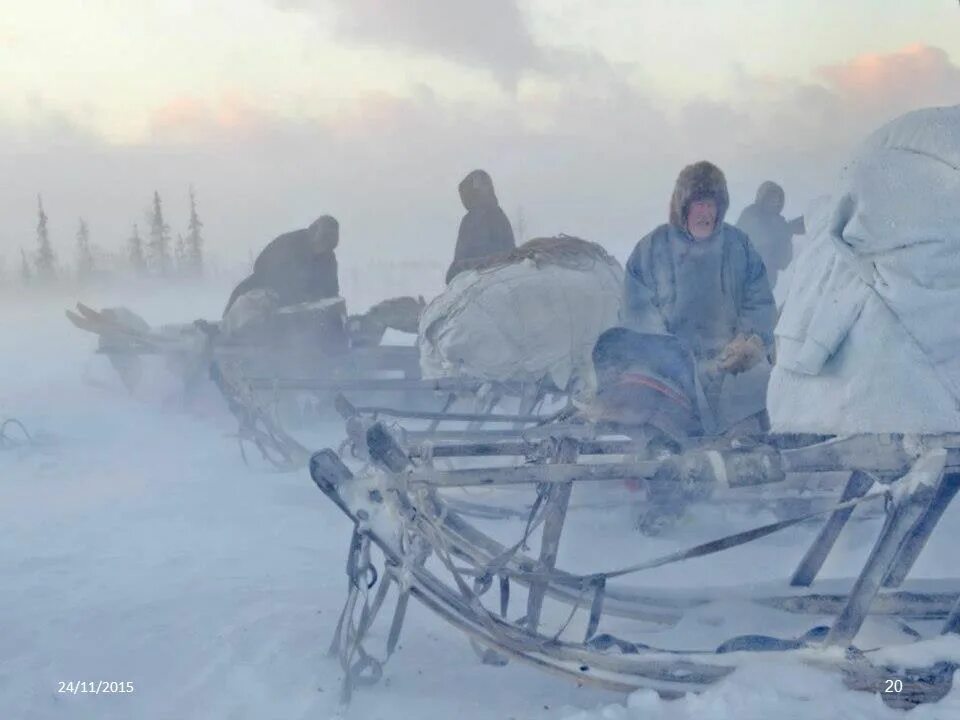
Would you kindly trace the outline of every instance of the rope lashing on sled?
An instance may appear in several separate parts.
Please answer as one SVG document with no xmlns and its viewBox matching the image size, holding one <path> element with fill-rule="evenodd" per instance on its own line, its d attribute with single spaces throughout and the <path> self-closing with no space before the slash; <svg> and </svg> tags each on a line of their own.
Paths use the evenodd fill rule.
<svg viewBox="0 0 960 720">
<path fill-rule="evenodd" d="M 366 652 L 363 646 L 363 640 L 375 616 L 369 603 L 369 590 L 376 584 L 378 576 L 370 560 L 370 537 L 358 528 L 354 528 L 347 564 L 347 573 L 349 581 L 348 597 L 338 623 L 329 653 L 337 656 L 345 674 L 341 690 L 341 703 L 349 702 L 354 686 L 375 684 L 382 675 L 382 663 Z M 358 597 L 362 594 L 363 598 L 359 619 L 355 620 Z"/>
<path fill-rule="evenodd" d="M 249 389 L 244 389 L 239 380 L 230 380 L 219 363 L 213 362 L 210 367 L 210 377 L 219 388 L 224 396 L 233 415 L 238 419 L 239 427 L 236 435 L 242 459 L 249 465 L 244 445 L 245 441 L 252 442 L 259 451 L 263 459 L 273 465 L 277 470 L 288 471 L 300 468 L 309 454 L 308 450 L 282 430 L 254 400 Z"/>
<path fill-rule="evenodd" d="M 386 560 L 382 574 L 378 574 L 370 556 L 371 541 L 369 531 L 358 523 L 353 532 L 346 567 L 348 582 L 348 596 L 340 616 L 328 654 L 337 657 L 344 672 L 340 700 L 343 704 L 349 703 L 354 688 L 374 684 L 382 677 L 383 668 L 397 648 L 409 601 L 410 589 L 403 568 Z M 386 642 L 386 653 L 381 661 L 363 647 L 368 633 L 383 606 L 391 585 L 397 585 L 398 595 Z M 404 562 L 408 560 L 420 566 L 426 561 L 427 553 L 422 549 L 405 549 Z M 361 595 L 363 600 L 360 607 L 359 618 L 355 620 L 358 600 Z M 380 582 L 372 602 L 370 602 L 370 590 Z"/>
<path fill-rule="evenodd" d="M 585 575 L 560 574 L 550 570 L 516 571 L 507 569 L 503 558 L 498 558 L 496 573 L 506 573 L 532 580 L 552 582 L 574 589 L 581 589 L 597 582 L 601 578 L 607 580 L 687 560 L 706 556 L 735 547 L 783 530 L 813 518 L 852 508 L 862 503 L 883 499 L 888 509 L 892 501 L 898 501 L 913 490 L 917 480 L 910 472 L 881 491 L 871 493 L 798 516 L 736 533 L 680 551 L 644 562 L 613 570 Z M 476 571 L 462 569 L 467 575 L 477 571 L 481 575 L 489 573 L 487 567 Z M 430 518 L 424 517 L 428 523 Z"/>
<path fill-rule="evenodd" d="M 577 589 L 604 584 L 607 580 L 691 559 L 703 557 L 736 547 L 788 528 L 813 518 L 848 508 L 852 508 L 861 503 L 882 499 L 888 502 L 891 496 L 891 490 L 884 490 L 785 520 L 761 526 L 736 533 L 683 550 L 640 563 L 613 570 L 585 575 L 539 571 L 523 572 L 511 570 L 502 566 L 497 572 L 532 580 L 544 580 Z M 475 570 L 467 568 L 459 568 L 460 572 L 467 574 L 486 574 L 487 569 Z"/>
<path fill-rule="evenodd" d="M 24 444 L 32 446 L 36 444 L 33 438 L 21 421 L 15 418 L 7 418 L 0 423 L 0 448 L 10 448 L 22 446 Z M 12 437 L 7 430 L 11 427 L 18 428 L 24 439 L 18 440 Z"/>
</svg>

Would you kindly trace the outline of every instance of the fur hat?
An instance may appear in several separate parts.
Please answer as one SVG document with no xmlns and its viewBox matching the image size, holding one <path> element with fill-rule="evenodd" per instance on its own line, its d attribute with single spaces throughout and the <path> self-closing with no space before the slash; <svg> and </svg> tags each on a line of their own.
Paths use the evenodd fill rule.
<svg viewBox="0 0 960 720">
<path fill-rule="evenodd" d="M 729 197 L 725 178 L 723 172 L 710 162 L 701 161 L 685 167 L 679 174 L 671 200 L 669 220 L 670 224 L 680 228 L 686 228 L 686 219 L 690 206 L 694 202 L 707 199 L 713 199 L 718 207 L 717 224 L 721 223 L 729 206 Z"/>
</svg>

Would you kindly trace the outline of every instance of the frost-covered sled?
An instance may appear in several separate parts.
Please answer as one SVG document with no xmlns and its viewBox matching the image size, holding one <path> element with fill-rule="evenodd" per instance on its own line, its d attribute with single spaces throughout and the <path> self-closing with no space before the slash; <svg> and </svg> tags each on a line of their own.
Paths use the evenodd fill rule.
<svg viewBox="0 0 960 720">
<path fill-rule="evenodd" d="M 347 445 L 313 455 L 310 472 L 317 485 L 355 524 L 348 562 L 348 598 L 332 648 L 343 664 L 345 700 L 355 686 L 379 678 L 385 658 L 369 653 L 373 624 L 392 590 L 397 594 L 392 619 L 384 628 L 387 658 L 395 651 L 411 596 L 468 636 L 484 662 L 498 664 L 517 659 L 576 681 L 622 691 L 651 688 L 666 696 L 701 690 L 761 655 L 795 660 L 839 672 L 851 688 L 883 693 L 891 679 L 901 690 L 883 697 L 901 708 L 943 697 L 960 662 L 960 628 L 960 572 L 955 581 L 907 581 L 910 571 L 960 486 L 960 433 L 922 438 L 876 435 L 824 439 L 811 435 L 704 436 L 691 400 L 691 373 L 667 338 L 625 358 L 597 359 L 598 397 L 613 396 L 603 418 L 572 418 L 510 430 L 481 429 L 459 436 L 413 431 L 359 412 L 342 398 L 337 406 L 347 419 Z M 760 490 L 795 494 L 791 481 L 846 474 L 846 485 L 826 503 L 784 518 L 642 560 L 627 552 L 622 565 L 591 560 L 588 569 L 558 567 L 564 529 L 600 490 L 636 483 L 648 493 L 648 522 L 693 499 L 711 503 L 720 495 L 747 499 Z M 754 544 L 784 530 L 822 523 L 805 552 L 797 551 L 791 576 L 746 586 L 691 590 L 630 586 L 633 576 Z M 865 565 L 855 578 L 815 582 L 853 513 L 885 511 L 887 516 Z M 686 638 L 689 627 L 711 627 L 734 606 L 757 623 L 724 636 L 722 627 Z M 628 531 L 616 545 L 636 545 L 642 537 Z M 521 487 L 533 501 L 518 508 L 516 498 Z M 475 491 L 484 491 L 484 502 L 477 505 Z M 593 552 L 602 553 L 592 532 Z"/>
<path fill-rule="evenodd" d="M 901 707 L 938 699 L 948 692 L 960 655 L 960 580 L 909 582 L 906 577 L 960 486 L 960 436 L 928 438 L 918 445 L 894 436 L 839 439 L 792 449 L 767 445 L 741 449 L 691 450 L 668 460 L 633 461 L 630 443 L 558 434 L 530 440 L 403 447 L 385 425 L 375 422 L 359 436 L 368 465 L 352 470 L 330 449 L 313 455 L 310 473 L 318 486 L 355 524 L 348 562 L 348 597 L 332 649 L 343 663 L 345 699 L 356 684 L 378 677 L 384 660 L 368 653 L 369 632 L 391 589 L 398 593 L 387 637 L 386 657 L 394 652 L 410 596 L 468 635 L 485 662 L 523 661 L 574 680 L 623 691 L 649 687 L 669 696 L 702 689 L 764 652 L 839 671 L 851 688 L 883 693 L 887 679 L 901 689 L 884 699 Z M 759 526 L 662 556 L 584 571 L 560 570 L 557 558 L 574 487 L 634 479 L 656 480 L 665 467 L 691 472 L 707 490 L 720 486 L 729 490 L 783 482 L 790 474 L 852 471 L 843 495 L 827 510 Z M 672 564 L 725 552 L 819 517 L 825 522 L 788 580 L 744 587 L 677 591 L 630 586 L 627 579 Z M 513 538 L 498 538 L 467 521 L 447 494 L 458 488 L 496 488 L 505 492 L 520 485 L 536 487 L 536 499 L 527 517 L 513 525 Z M 860 574 L 853 580 L 813 584 L 855 507 L 878 502 L 887 504 L 887 518 Z M 728 612 L 736 604 L 758 619 L 755 629 L 727 638 L 704 630 L 695 648 L 682 636 L 685 623 Z M 436 466 L 453 458 L 474 460 L 473 466 L 449 470 Z M 523 464 L 503 466 L 505 456 L 524 460 Z"/>
<path fill-rule="evenodd" d="M 241 438 L 253 440 L 267 456 L 286 467 L 302 467 L 308 455 L 283 437 L 279 427 L 292 416 L 325 409 L 336 392 L 395 393 L 430 392 L 420 381 L 419 354 L 415 346 L 380 344 L 387 329 L 414 333 L 422 301 L 404 297 L 382 302 L 363 315 L 347 317 L 342 298 L 281 308 L 266 294 L 256 290 L 239 299 L 221 323 L 203 321 L 152 328 L 144 319 L 126 308 L 107 308 L 100 312 L 78 302 L 76 312 L 67 310 L 67 317 L 75 326 L 99 336 L 97 352 L 106 356 L 129 391 L 135 390 L 143 374 L 143 355 L 160 356 L 180 382 L 183 397 L 189 401 L 202 383 L 213 380 L 238 418 Z"/>
</svg>

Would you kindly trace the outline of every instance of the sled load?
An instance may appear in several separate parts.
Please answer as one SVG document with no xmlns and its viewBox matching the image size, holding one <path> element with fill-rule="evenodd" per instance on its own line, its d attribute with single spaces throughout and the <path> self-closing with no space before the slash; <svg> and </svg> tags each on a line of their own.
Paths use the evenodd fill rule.
<svg viewBox="0 0 960 720">
<path fill-rule="evenodd" d="M 591 352 L 601 332 L 618 324 L 623 289 L 623 272 L 618 262 L 600 246 L 571 236 L 533 239 L 508 254 L 455 277 L 445 291 L 425 308 L 420 323 L 419 343 L 423 376 L 427 378 L 472 377 L 496 382 L 539 383 L 562 392 L 575 390 L 576 385 L 593 386 Z"/>
<path fill-rule="evenodd" d="M 870 137 L 845 170 L 829 221 L 797 262 L 776 332 L 778 356 L 767 396 L 773 432 L 713 434 L 706 428 L 696 366 L 684 347 L 663 334 L 633 332 L 612 322 L 595 333 L 571 329 L 567 365 L 550 349 L 526 346 L 525 311 L 505 300 L 491 323 L 471 289 L 483 290 L 484 270 L 455 278 L 450 296 L 433 302 L 420 321 L 423 373 L 455 377 L 460 373 L 525 381 L 547 379 L 560 391 L 591 389 L 559 415 L 505 430 L 478 428 L 457 436 L 411 426 L 338 400 L 349 438 L 342 447 L 312 454 L 311 479 L 354 524 L 347 562 L 347 599 L 330 648 L 343 665 L 343 700 L 359 685 L 375 682 L 398 645 L 411 597 L 467 636 L 483 663 L 499 665 L 518 660 L 574 681 L 622 691 L 650 688 L 667 698 L 704 689 L 757 658 L 788 659 L 838 673 L 849 688 L 879 693 L 887 704 L 907 708 L 944 697 L 960 664 L 960 573 L 934 580 L 911 577 L 918 560 L 960 490 L 960 332 L 950 316 L 960 304 L 960 211 L 948 198 L 960 197 L 960 111 L 960 107 L 905 115 Z M 799 487 L 823 489 L 823 502 L 667 553 L 654 553 L 640 535 L 614 537 L 610 553 L 598 551 L 606 523 L 583 521 L 578 508 L 608 497 L 607 514 L 627 504 L 639 505 L 648 528 L 686 503 L 796 496 Z M 782 578 L 717 587 L 676 587 L 662 580 L 671 569 L 702 557 L 720 565 L 736 548 L 758 548 L 778 533 L 818 528 L 796 558 L 774 545 L 777 559 L 790 565 Z M 862 565 L 848 578 L 821 578 L 828 560 L 838 561 L 841 534 L 869 511 L 881 520 Z M 446 323 L 475 311 L 479 343 Z M 578 317 L 612 318 L 611 307 L 598 300 Z M 544 288 L 540 309 L 564 303 Z M 583 553 L 569 537 L 590 537 L 590 554 Z M 382 655 L 370 651 L 373 636 L 386 638 Z M 500 359 L 516 351 L 530 362 Z M 374 625 L 392 607 L 379 635 Z"/>
<path fill-rule="evenodd" d="M 960 209 L 956 201 L 960 187 L 960 109 L 953 107 L 912 112 L 871 135 L 845 171 L 834 199 L 830 222 L 796 260 L 792 281 L 777 330 L 779 357 L 771 379 L 768 404 L 774 430 L 795 432 L 870 433 L 953 433 L 960 425 L 960 327 L 955 314 L 960 305 Z"/>
</svg>

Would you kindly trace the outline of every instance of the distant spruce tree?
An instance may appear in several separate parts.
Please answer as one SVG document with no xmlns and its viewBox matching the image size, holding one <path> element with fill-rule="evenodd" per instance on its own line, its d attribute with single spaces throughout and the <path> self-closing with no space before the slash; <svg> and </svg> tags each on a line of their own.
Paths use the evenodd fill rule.
<svg viewBox="0 0 960 720">
<path fill-rule="evenodd" d="M 168 277 L 171 273 L 172 265 L 170 251 L 170 229 L 164 220 L 160 195 L 155 191 L 153 201 L 153 208 L 150 217 L 150 231 L 147 245 L 149 265 L 153 273 L 161 277 Z"/>
<path fill-rule="evenodd" d="M 128 260 L 130 268 L 136 276 L 142 276 L 146 274 L 146 264 L 143 247 L 143 243 L 139 234 L 138 225 L 134 223 L 131 236 L 128 240 Z"/>
<path fill-rule="evenodd" d="M 178 232 L 174 250 L 175 270 L 177 276 L 185 278 L 190 275 L 190 270 L 188 260 L 186 243 L 184 239 L 183 234 Z"/>
<path fill-rule="evenodd" d="M 196 197 L 192 184 L 189 189 L 190 211 L 190 217 L 188 227 L 188 233 L 186 241 L 187 265 L 189 269 L 187 275 L 197 279 L 203 276 L 203 250 L 204 240 L 201 233 L 203 225 L 198 216 L 196 205 Z"/>
<path fill-rule="evenodd" d="M 27 255 L 23 248 L 20 249 L 21 259 L 21 263 L 20 274 L 21 280 L 24 285 L 27 285 L 31 283 L 33 275 L 30 264 L 28 260 Z"/>
<path fill-rule="evenodd" d="M 89 282 L 92 278 L 94 271 L 94 260 L 89 241 L 89 230 L 86 221 L 80 217 L 79 224 L 76 238 L 77 242 L 77 279 L 82 283 Z"/>
<path fill-rule="evenodd" d="M 47 224 L 48 219 L 43 207 L 42 198 L 38 195 L 37 253 L 35 262 L 37 278 L 44 283 L 54 282 L 56 275 L 56 262 L 49 236 Z"/>
</svg>

